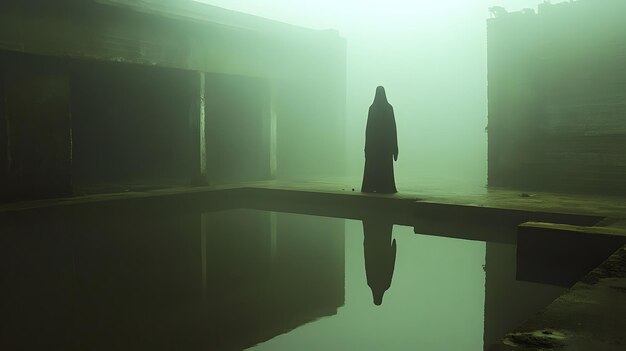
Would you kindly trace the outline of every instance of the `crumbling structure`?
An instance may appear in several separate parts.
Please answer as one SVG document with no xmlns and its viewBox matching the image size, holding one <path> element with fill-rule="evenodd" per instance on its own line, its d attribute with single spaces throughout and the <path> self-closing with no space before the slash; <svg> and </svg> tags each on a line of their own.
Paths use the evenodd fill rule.
<svg viewBox="0 0 626 351">
<path fill-rule="evenodd" d="M 85 192 L 128 190 L 129 185 L 156 187 L 194 183 L 252 181 L 299 174 L 336 176 L 343 164 L 346 75 L 346 43 L 335 31 L 313 31 L 190 1 L 63 0 L 59 1 L 1 1 L 0 13 L 0 201 L 62 196 Z"/>
<path fill-rule="evenodd" d="M 488 20 L 489 142 L 489 185 L 535 190 L 617 194 L 626 195 L 626 20 L 626 2 L 617 0 L 581 0 L 573 2 L 540 5 L 538 13 L 531 12 L 505 13 Z"/>
</svg>

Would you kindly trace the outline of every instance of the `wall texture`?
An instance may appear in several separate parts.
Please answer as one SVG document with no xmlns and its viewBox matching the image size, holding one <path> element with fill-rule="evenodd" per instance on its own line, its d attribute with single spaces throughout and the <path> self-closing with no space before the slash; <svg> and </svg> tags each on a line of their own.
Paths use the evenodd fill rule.
<svg viewBox="0 0 626 351">
<path fill-rule="evenodd" d="M 346 75 L 346 42 L 333 31 L 314 31 L 221 9 L 191 1 L 134 1 L 100 0 L 86 1 L 64 0 L 54 1 L 3 1 L 0 5 L 0 54 L 5 56 L 18 54 L 36 56 L 43 60 L 40 66 L 47 66 L 46 59 L 62 62 L 61 76 L 67 81 L 69 105 L 79 98 L 74 82 L 78 81 L 75 66 L 90 66 L 80 62 L 101 62 L 108 65 L 147 66 L 193 72 L 206 72 L 211 78 L 216 74 L 230 76 L 236 81 L 240 76 L 261 80 L 265 90 L 264 112 L 267 120 L 262 126 L 272 140 L 265 140 L 271 147 L 263 158 L 271 163 L 268 174 L 279 177 L 338 175 L 342 170 L 344 159 Z M 12 129 L 4 116 L 0 139 L 1 151 L 8 147 L 7 137 Z M 2 74 L 3 86 L 12 85 L 7 75 L 13 68 L 3 64 Z M 11 106 L 9 91 L 3 92 L 4 110 Z M 180 118 L 189 119 L 190 106 Z M 65 158 L 71 160 L 72 149 L 68 149 Z M 27 87 L 28 94 L 36 94 L 34 88 Z M 0 160 L 6 166 L 8 161 L 4 155 Z M 62 192 L 50 191 L 50 197 Z M 64 133 L 71 135 L 69 127 Z"/>
<path fill-rule="evenodd" d="M 508 13 L 488 21 L 489 98 L 489 184 L 493 186 L 509 186 L 533 190 L 626 194 L 626 35 L 626 22 L 622 20 L 626 10 L 626 2 L 614 0 L 591 1 L 582 0 L 575 2 L 555 5 L 541 4 L 538 13 Z"/>
</svg>

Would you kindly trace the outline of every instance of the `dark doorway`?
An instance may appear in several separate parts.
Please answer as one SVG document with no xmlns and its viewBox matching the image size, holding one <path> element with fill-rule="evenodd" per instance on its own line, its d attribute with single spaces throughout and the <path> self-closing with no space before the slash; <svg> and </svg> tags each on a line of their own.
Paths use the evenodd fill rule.
<svg viewBox="0 0 626 351">
<path fill-rule="evenodd" d="M 263 180 L 269 179 L 271 175 L 270 158 L 270 97 L 268 84 L 265 80 L 249 77 L 227 75 L 207 74 L 205 82 L 206 95 L 206 128 L 207 172 L 210 182 L 224 183 Z"/>
<path fill-rule="evenodd" d="M 0 147 L 2 167 L 0 168 L 1 190 L 0 198 L 4 200 L 31 199 L 69 195 L 71 191 L 71 140 L 70 117 L 70 95 L 69 80 L 65 63 L 61 60 L 28 55 L 8 53 L 0 53 L 1 72 L 0 79 L 0 111 L 1 123 L 0 132 Z"/>
<path fill-rule="evenodd" d="M 193 113 L 194 93 L 199 92 L 193 72 L 179 70 L 123 64 L 80 62 L 73 67 L 72 93 L 73 97 L 74 175 L 77 192 L 102 192 L 136 190 L 189 184 L 191 173 L 191 136 L 190 119 Z"/>
</svg>

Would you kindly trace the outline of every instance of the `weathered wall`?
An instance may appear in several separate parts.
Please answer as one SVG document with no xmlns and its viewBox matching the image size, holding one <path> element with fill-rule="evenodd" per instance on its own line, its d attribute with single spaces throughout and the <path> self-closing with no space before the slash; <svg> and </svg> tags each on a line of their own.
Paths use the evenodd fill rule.
<svg viewBox="0 0 626 351">
<path fill-rule="evenodd" d="M 9 1 L 0 3 L 0 49 L 44 55 L 139 64 L 215 73 L 250 76 L 267 80 L 271 91 L 272 113 L 276 120 L 276 176 L 335 175 L 342 170 L 344 158 L 344 126 L 346 83 L 346 43 L 336 33 L 328 31 L 313 31 L 261 19 L 187 1 L 168 2 L 120 1 L 79 1 L 66 0 L 53 2 L 41 1 Z"/>
<path fill-rule="evenodd" d="M 511 186 L 529 189 L 620 194 L 626 194 L 626 60 L 626 22 L 622 21 L 626 10 L 626 2 L 614 0 L 582 1 L 557 5 L 542 5 L 538 14 L 510 14 L 490 20 L 488 25 L 489 49 L 489 184 L 496 186 Z"/>
</svg>

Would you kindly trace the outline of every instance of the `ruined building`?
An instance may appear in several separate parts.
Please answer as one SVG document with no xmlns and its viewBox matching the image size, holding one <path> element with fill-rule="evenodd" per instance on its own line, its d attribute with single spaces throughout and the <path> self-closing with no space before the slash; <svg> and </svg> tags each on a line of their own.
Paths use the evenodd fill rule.
<svg viewBox="0 0 626 351">
<path fill-rule="evenodd" d="M 26 199 L 163 186 L 262 180 L 295 174 L 334 175 L 341 170 L 343 159 L 346 64 L 346 43 L 336 32 L 308 30 L 191 1 L 134 1 L 104 0 L 82 1 L 3 1 L 0 6 L 0 199 L 5 200 Z"/>
<path fill-rule="evenodd" d="M 626 44 L 625 2 L 617 0 L 581 1 L 540 5 L 538 13 L 531 11 L 501 14 L 488 21 L 488 98 L 489 118 L 488 179 L 491 186 L 507 186 L 533 190 L 619 194 L 626 195 Z"/>
</svg>

